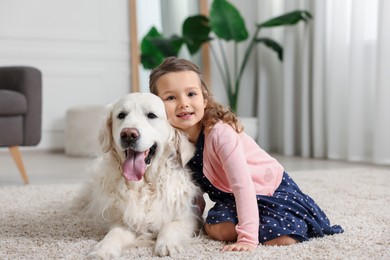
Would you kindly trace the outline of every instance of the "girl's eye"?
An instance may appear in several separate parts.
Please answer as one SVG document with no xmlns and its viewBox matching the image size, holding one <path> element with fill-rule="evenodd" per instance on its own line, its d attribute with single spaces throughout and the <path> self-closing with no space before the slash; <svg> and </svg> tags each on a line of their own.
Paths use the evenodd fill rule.
<svg viewBox="0 0 390 260">
<path fill-rule="evenodd" d="M 198 95 L 194 92 L 190 92 L 188 95 L 189 97 Z"/>
<path fill-rule="evenodd" d="M 151 112 L 147 114 L 147 116 L 149 119 L 153 119 L 158 117 L 153 113 Z"/>
<path fill-rule="evenodd" d="M 169 96 L 164 99 L 168 101 L 170 100 L 173 100 L 174 98 L 174 96 Z"/>
<path fill-rule="evenodd" d="M 122 112 L 118 114 L 117 118 L 120 119 L 124 119 L 126 116 L 127 115 L 123 112 Z"/>
</svg>

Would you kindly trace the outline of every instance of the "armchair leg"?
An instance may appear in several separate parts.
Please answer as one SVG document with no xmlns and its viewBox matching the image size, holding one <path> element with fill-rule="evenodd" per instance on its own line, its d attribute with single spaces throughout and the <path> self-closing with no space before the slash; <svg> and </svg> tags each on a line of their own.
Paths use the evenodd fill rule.
<svg viewBox="0 0 390 260">
<path fill-rule="evenodd" d="M 18 146 L 12 146 L 8 148 L 19 170 L 24 182 L 24 184 L 29 184 L 29 179 L 27 174 L 23 163 L 21 154 L 19 149 Z"/>
</svg>

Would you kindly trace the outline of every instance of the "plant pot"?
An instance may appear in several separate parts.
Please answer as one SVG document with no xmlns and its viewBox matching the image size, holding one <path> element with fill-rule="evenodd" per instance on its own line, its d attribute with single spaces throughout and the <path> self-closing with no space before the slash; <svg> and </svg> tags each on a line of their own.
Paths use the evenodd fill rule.
<svg viewBox="0 0 390 260">
<path fill-rule="evenodd" d="M 258 118 L 254 117 L 239 117 L 240 120 L 244 127 L 244 132 L 250 136 L 256 141 L 257 141 L 258 133 Z"/>
</svg>

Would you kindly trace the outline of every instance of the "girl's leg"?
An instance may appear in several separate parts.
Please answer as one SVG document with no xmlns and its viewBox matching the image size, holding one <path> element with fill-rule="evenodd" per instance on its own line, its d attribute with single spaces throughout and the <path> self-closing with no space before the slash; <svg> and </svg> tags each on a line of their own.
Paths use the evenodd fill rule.
<svg viewBox="0 0 390 260">
<path fill-rule="evenodd" d="M 221 222 L 223 223 L 215 224 L 208 224 L 206 223 L 204 227 L 205 229 L 206 234 L 212 238 L 212 239 L 220 241 L 233 242 L 237 240 L 237 234 L 235 228 L 235 224 L 231 222 Z"/>
<path fill-rule="evenodd" d="M 263 243 L 263 245 L 270 246 L 284 246 L 291 245 L 299 242 L 295 239 L 289 236 L 285 235 L 268 241 Z"/>
<path fill-rule="evenodd" d="M 223 223 L 215 224 L 208 224 L 206 223 L 204 227 L 205 229 L 206 234 L 215 240 L 222 241 L 231 242 L 235 242 L 237 239 L 237 234 L 235 228 L 235 224 L 231 222 L 221 222 Z M 298 243 L 298 240 L 286 235 L 279 237 L 263 243 L 263 245 L 272 246 L 285 246 L 294 244 Z"/>
</svg>

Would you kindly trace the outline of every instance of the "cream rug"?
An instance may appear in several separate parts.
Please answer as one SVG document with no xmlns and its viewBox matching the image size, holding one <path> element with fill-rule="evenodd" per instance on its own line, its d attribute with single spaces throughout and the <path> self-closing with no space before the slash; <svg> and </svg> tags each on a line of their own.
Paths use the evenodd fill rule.
<svg viewBox="0 0 390 260">
<path fill-rule="evenodd" d="M 163 259 L 303 259 L 390 259 L 390 170 L 375 168 L 354 169 L 325 170 L 289 172 L 304 192 L 314 198 L 327 214 L 333 224 L 339 224 L 346 230 L 343 234 L 313 239 L 307 242 L 285 247 L 271 247 L 259 246 L 254 253 L 240 252 L 219 252 L 223 244 L 219 242 L 212 241 L 202 236 L 186 253 Z M 83 259 L 92 246 L 104 236 L 104 232 L 87 219 L 83 218 L 81 213 L 70 210 L 68 202 L 74 197 L 81 185 L 59 184 L 57 185 L 39 185 L 4 187 L 0 187 L 0 259 Z M 150 247 L 128 249 L 120 259 L 148 259 L 155 258 Z"/>
</svg>

